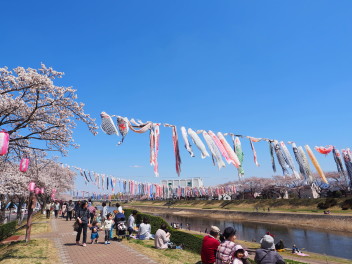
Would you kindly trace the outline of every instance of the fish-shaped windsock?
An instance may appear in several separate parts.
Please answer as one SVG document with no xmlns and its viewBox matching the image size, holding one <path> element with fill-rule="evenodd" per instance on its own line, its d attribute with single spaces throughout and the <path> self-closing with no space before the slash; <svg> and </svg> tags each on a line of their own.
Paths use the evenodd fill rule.
<svg viewBox="0 0 352 264">
<path fill-rule="evenodd" d="M 254 161 L 257 167 L 261 166 L 260 165 L 258 162 L 257 157 L 257 155 L 253 142 L 258 142 L 261 140 L 256 138 L 250 137 L 248 137 L 252 151 L 253 151 Z"/>
<path fill-rule="evenodd" d="M 145 123 L 140 124 L 136 123 L 132 118 L 129 123 L 128 121 L 129 128 L 133 131 L 137 133 L 144 133 L 151 129 L 153 127 L 153 123 L 149 121 Z M 135 124 L 135 126 L 131 126 L 133 125 L 131 123 Z"/>
<path fill-rule="evenodd" d="M 167 126 L 172 128 L 172 138 L 173 142 L 174 150 L 176 165 L 176 171 L 178 175 L 179 176 L 180 176 L 181 170 L 181 159 L 180 155 L 179 150 L 178 138 L 177 129 L 175 125 L 164 124 L 164 126 Z"/>
<path fill-rule="evenodd" d="M 210 130 L 209 129 L 208 133 L 211 137 L 215 143 L 220 152 L 227 162 L 228 164 L 232 163 L 232 161 L 229 156 L 226 150 L 217 136 Z"/>
<path fill-rule="evenodd" d="M 128 118 L 119 116 L 118 115 L 117 120 L 118 128 L 122 137 L 121 141 L 118 142 L 118 145 L 122 144 L 129 130 L 129 122 Z"/>
<path fill-rule="evenodd" d="M 241 180 L 243 178 L 245 173 L 243 167 L 244 154 L 242 150 L 240 139 L 236 136 L 232 135 L 232 138 L 234 146 L 234 150 L 240 162 L 240 165 L 238 169 L 238 175 Z"/>
<path fill-rule="evenodd" d="M 308 145 L 305 145 L 305 148 L 313 164 L 317 171 L 323 182 L 328 184 L 328 182 L 325 176 L 323 171 L 320 166 L 314 154 Z"/>
<path fill-rule="evenodd" d="M 326 147 L 320 146 L 321 147 L 315 146 L 315 150 L 320 153 L 323 154 L 327 155 L 328 154 L 333 150 L 333 146 L 331 145 Z"/>
<path fill-rule="evenodd" d="M 160 176 L 159 175 L 158 168 L 158 156 L 159 146 L 160 132 L 160 128 L 159 130 L 160 124 L 158 123 L 152 123 L 152 126 L 150 130 L 150 163 L 153 167 L 154 165 L 154 172 L 156 177 Z"/>
<path fill-rule="evenodd" d="M 270 156 L 271 154 L 271 160 L 273 171 L 276 172 L 276 168 L 274 156 L 274 148 L 275 148 L 273 143 L 274 142 L 269 140 L 268 142 L 269 146 Z"/>
<path fill-rule="evenodd" d="M 339 150 L 334 147 L 333 150 L 333 155 L 337 168 L 338 172 L 344 176 L 346 177 L 344 169 L 342 164 L 341 155 L 339 151 Z"/>
<path fill-rule="evenodd" d="M 207 158 L 205 157 L 210 156 L 206 149 L 206 148 L 204 144 L 200 138 L 195 131 L 194 131 L 190 128 L 188 128 L 188 133 L 192 140 L 199 150 L 200 150 L 202 159 Z"/>
<path fill-rule="evenodd" d="M 218 132 L 217 135 L 222 144 L 227 152 L 229 157 L 230 157 L 232 164 L 238 169 L 241 164 L 241 163 L 238 158 L 236 153 L 234 151 L 221 132 Z"/>
<path fill-rule="evenodd" d="M 118 136 L 119 134 L 117 129 L 111 117 L 105 112 L 101 112 L 101 120 L 102 118 L 101 128 L 105 134 L 112 135 L 116 134 Z"/>
<path fill-rule="evenodd" d="M 184 145 L 186 149 L 189 153 L 192 156 L 190 157 L 195 157 L 188 139 L 188 135 L 185 127 L 183 125 L 181 128 L 181 132 L 183 139 L 185 143 L 185 145 Z"/>
<path fill-rule="evenodd" d="M 343 157 L 345 164 L 346 170 L 350 180 L 350 187 L 352 187 L 352 163 L 351 158 L 347 150 L 343 149 L 342 152 Z"/>
<path fill-rule="evenodd" d="M 306 172 L 304 168 L 304 163 L 301 155 L 300 154 L 296 145 L 293 141 L 292 143 L 292 147 L 295 158 L 299 166 L 300 173 L 301 173 L 306 180 L 307 180 L 308 176 L 307 177 Z"/>
<path fill-rule="evenodd" d="M 312 183 L 314 179 L 311 171 L 308 159 L 302 147 L 300 145 L 297 149 L 300 156 L 302 160 L 305 173 L 307 177 L 307 181 L 308 183 Z"/>
<path fill-rule="evenodd" d="M 216 164 L 220 170 L 223 167 L 225 167 L 225 163 L 223 161 L 221 157 L 221 154 L 215 143 L 209 134 L 205 131 L 203 131 L 203 136 L 212 154 L 213 160 L 215 160 Z"/>
<path fill-rule="evenodd" d="M 279 163 L 282 169 L 284 175 L 289 175 L 289 174 L 288 170 L 289 166 L 286 161 L 285 158 L 283 151 L 280 146 L 279 142 L 276 140 L 274 140 L 275 152 Z"/>
<path fill-rule="evenodd" d="M 280 144 L 280 146 L 283 151 L 286 163 L 288 164 L 291 170 L 292 170 L 294 175 L 297 179 L 301 179 L 301 178 L 298 172 L 296 171 L 291 154 L 290 155 L 289 151 L 283 141 L 281 141 Z"/>
</svg>

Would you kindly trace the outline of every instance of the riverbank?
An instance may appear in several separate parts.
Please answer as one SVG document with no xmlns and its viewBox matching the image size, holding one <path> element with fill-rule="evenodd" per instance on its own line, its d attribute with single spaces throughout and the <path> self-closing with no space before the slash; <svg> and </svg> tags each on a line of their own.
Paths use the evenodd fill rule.
<svg viewBox="0 0 352 264">
<path fill-rule="evenodd" d="M 274 208 L 270 207 L 266 208 L 265 212 L 258 209 L 259 203 L 252 203 L 253 208 L 248 207 L 248 203 L 242 204 L 231 203 L 236 201 L 177 201 L 170 205 L 168 205 L 166 201 L 135 201 L 128 204 L 130 206 L 146 212 L 155 213 L 165 213 L 212 218 L 225 218 L 228 220 L 248 221 L 262 223 L 273 223 L 288 226 L 303 227 L 316 228 L 329 231 L 339 231 L 352 233 L 352 216 L 351 212 L 339 213 L 332 212 L 330 215 L 324 215 L 322 211 L 308 213 L 307 208 L 304 210 L 298 206 L 297 211 L 291 211 L 282 207 L 278 207 Z M 261 205 L 264 202 L 260 201 Z M 267 208 L 269 208 L 269 213 Z"/>
<path fill-rule="evenodd" d="M 287 260 L 291 260 L 286 263 L 297 263 L 293 261 L 299 261 L 299 263 L 310 263 L 315 264 L 330 263 L 352 263 L 352 260 L 345 259 L 332 256 L 328 256 L 324 254 L 319 254 L 308 252 L 305 249 L 304 252 L 309 254 L 311 256 L 307 257 L 303 257 L 291 254 L 290 251 L 284 252 L 280 252 L 280 254 Z M 256 243 L 243 240 L 237 240 L 237 243 L 240 244 L 249 250 L 251 253 L 250 255 L 253 260 L 254 257 L 254 253 L 257 248 L 259 248 L 259 243 Z M 201 235 L 205 235 L 204 233 L 200 233 L 195 231 L 190 231 L 183 229 L 182 228 L 182 232 L 190 233 L 198 236 Z M 148 248 L 148 245 L 144 245 L 144 242 L 139 242 L 139 247 L 144 247 Z M 145 212 L 147 210 L 143 210 L 139 209 L 141 212 Z M 147 255 L 149 253 L 147 252 L 146 252 Z M 148 249 L 144 249 L 146 250 L 148 251 Z M 133 208 L 137 209 L 136 207 Z M 154 213 L 149 213 L 152 214 Z M 292 262 L 290 261 L 293 260 Z"/>
</svg>

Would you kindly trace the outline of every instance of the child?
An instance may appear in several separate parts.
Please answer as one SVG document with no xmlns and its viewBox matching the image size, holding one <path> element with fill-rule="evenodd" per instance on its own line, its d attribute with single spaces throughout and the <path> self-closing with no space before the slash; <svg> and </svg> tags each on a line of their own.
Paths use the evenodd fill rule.
<svg viewBox="0 0 352 264">
<path fill-rule="evenodd" d="M 93 221 L 92 226 L 90 228 L 92 232 L 91 235 L 91 243 L 92 245 L 95 239 L 96 244 L 97 242 L 98 244 L 99 233 L 98 235 L 99 227 L 96 221 Z"/>
<path fill-rule="evenodd" d="M 235 248 L 234 259 L 233 264 L 243 264 L 247 262 L 245 261 L 243 261 L 244 255 L 245 257 L 245 252 L 241 245 L 236 245 Z"/>
<path fill-rule="evenodd" d="M 110 244 L 110 232 L 112 228 L 112 226 L 114 222 L 112 219 L 112 215 L 110 213 L 106 216 L 106 220 L 104 220 L 102 227 L 105 231 L 105 244 Z"/>
</svg>

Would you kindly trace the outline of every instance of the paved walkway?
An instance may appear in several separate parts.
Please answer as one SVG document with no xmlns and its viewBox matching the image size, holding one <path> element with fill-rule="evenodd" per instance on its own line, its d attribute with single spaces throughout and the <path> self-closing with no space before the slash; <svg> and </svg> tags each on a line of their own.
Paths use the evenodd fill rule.
<svg viewBox="0 0 352 264">
<path fill-rule="evenodd" d="M 87 247 L 77 246 L 75 243 L 76 232 L 73 231 L 73 221 L 67 221 L 60 218 L 58 219 L 51 219 L 52 231 L 51 233 L 36 235 L 32 235 L 33 238 L 47 238 L 53 240 L 58 250 L 60 259 L 63 264 L 79 264 L 83 263 L 88 264 L 95 264 L 99 263 L 108 264 L 124 263 L 129 264 L 137 264 L 141 263 L 146 264 L 156 264 L 155 261 L 124 244 L 112 240 L 110 245 L 105 245 L 102 232 L 100 234 L 100 240 L 99 244 L 87 244 Z M 88 231 L 87 237 L 90 242 L 90 232 Z"/>
</svg>

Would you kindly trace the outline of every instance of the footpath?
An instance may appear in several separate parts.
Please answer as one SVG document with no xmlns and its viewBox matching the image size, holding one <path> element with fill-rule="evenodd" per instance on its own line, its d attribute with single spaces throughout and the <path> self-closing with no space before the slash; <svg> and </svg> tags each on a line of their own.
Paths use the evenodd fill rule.
<svg viewBox="0 0 352 264">
<path fill-rule="evenodd" d="M 101 263 L 108 264 L 115 264 L 119 263 L 124 264 L 156 264 L 155 261 L 144 255 L 124 244 L 112 240 L 110 245 L 105 245 L 102 231 L 100 234 L 100 242 L 97 244 L 92 244 L 88 243 L 86 247 L 78 246 L 75 242 L 76 232 L 73 231 L 73 221 L 67 221 L 64 219 L 60 218 L 58 219 L 51 219 L 52 231 L 51 233 L 47 233 L 35 235 L 32 235 L 32 238 L 46 238 L 53 241 L 57 250 L 62 264 L 82 264 L 80 263 L 91 264 Z M 88 230 L 87 238 L 87 242 L 90 242 L 90 233 Z"/>
</svg>

